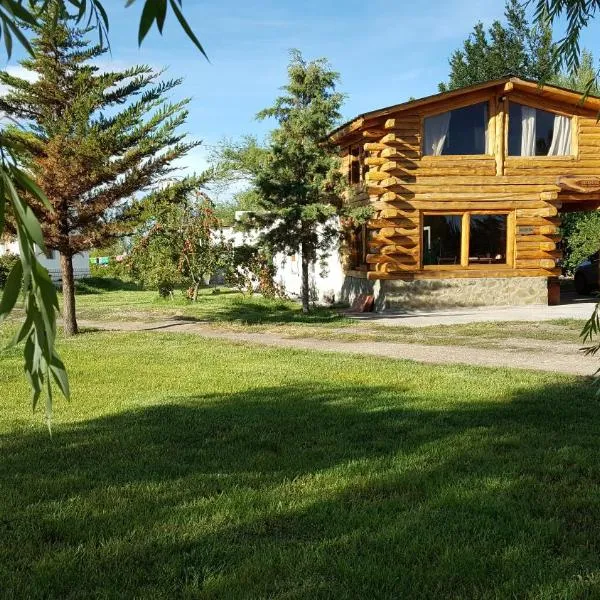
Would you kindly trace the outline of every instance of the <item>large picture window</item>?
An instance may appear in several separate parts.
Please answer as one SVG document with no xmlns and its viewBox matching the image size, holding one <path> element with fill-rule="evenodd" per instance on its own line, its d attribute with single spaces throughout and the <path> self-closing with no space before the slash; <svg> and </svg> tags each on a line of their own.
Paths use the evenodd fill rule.
<svg viewBox="0 0 600 600">
<path fill-rule="evenodd" d="M 462 215 L 425 215 L 423 221 L 423 264 L 426 265 L 460 265 L 461 257 Z"/>
<path fill-rule="evenodd" d="M 468 216 L 470 220 L 469 245 L 469 264 L 506 264 L 507 236 L 507 215 L 484 215 L 472 214 Z"/>
<path fill-rule="evenodd" d="M 423 154 L 432 156 L 449 155 L 480 155 L 486 153 L 486 148 L 488 112 L 488 103 L 484 102 L 450 111 L 426 118 L 424 120 Z"/>
<path fill-rule="evenodd" d="M 571 120 L 569 116 L 560 115 L 516 103 L 509 103 L 508 143 L 508 156 L 566 156 L 571 154 Z"/>
<path fill-rule="evenodd" d="M 436 214 L 423 216 L 422 245 L 422 258 L 423 266 L 456 266 L 457 268 L 470 266 L 501 265 L 508 264 L 507 256 L 508 244 L 508 214 L 481 214 L 464 212 L 459 214 Z"/>
</svg>

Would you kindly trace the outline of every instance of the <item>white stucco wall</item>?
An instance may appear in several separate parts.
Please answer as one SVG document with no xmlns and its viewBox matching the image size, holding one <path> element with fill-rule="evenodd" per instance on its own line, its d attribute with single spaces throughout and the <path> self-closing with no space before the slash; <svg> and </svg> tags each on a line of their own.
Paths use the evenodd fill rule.
<svg viewBox="0 0 600 600">
<path fill-rule="evenodd" d="M 335 246 L 325 259 L 311 266 L 310 279 L 311 292 L 315 301 L 321 303 L 338 302 L 341 297 L 341 292 L 345 277 L 339 249 Z M 275 279 L 277 283 L 283 286 L 287 294 L 293 297 L 300 297 L 302 285 L 301 264 L 301 257 L 300 252 L 291 256 L 280 253 L 275 256 L 274 262 L 277 269 Z M 232 241 L 235 246 L 250 245 L 256 242 L 259 234 L 251 232 L 240 232 L 232 228 L 224 228 L 223 235 L 226 240 Z"/>
<path fill-rule="evenodd" d="M 48 271 L 53 281 L 58 282 L 61 280 L 61 276 L 60 257 L 58 251 L 53 251 L 50 258 L 38 250 L 36 254 L 39 261 Z M 86 251 L 73 256 L 73 266 L 75 279 L 79 279 L 90 276 L 90 269 L 89 252 Z M 19 254 L 19 248 L 17 240 L 12 242 L 0 243 L 0 255 L 5 254 Z"/>
</svg>

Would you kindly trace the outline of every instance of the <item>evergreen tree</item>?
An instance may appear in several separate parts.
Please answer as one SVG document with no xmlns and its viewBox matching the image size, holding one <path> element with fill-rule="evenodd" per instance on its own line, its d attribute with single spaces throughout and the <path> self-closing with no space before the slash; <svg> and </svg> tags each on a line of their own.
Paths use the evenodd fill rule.
<svg viewBox="0 0 600 600">
<path fill-rule="evenodd" d="M 102 72 L 92 63 L 108 51 L 101 46 L 91 44 L 85 39 L 90 30 L 81 30 L 60 8 L 60 2 L 51 2 L 35 29 L 32 44 L 34 55 L 20 63 L 37 77 L 33 82 L 1 72 L 0 81 L 9 91 L 0 101 L 0 110 L 25 127 L 12 127 L 6 134 L 7 139 L 21 150 L 21 159 L 47 197 L 53 209 L 49 211 L 31 194 L 29 201 L 42 224 L 46 247 L 60 252 L 63 287 L 63 316 L 66 335 L 77 333 L 72 257 L 76 253 L 109 243 L 110 239 L 130 233 L 136 225 L 139 212 L 136 207 L 143 193 L 156 187 L 173 171 L 173 162 L 197 144 L 186 141 L 177 128 L 185 122 L 187 100 L 169 104 L 165 96 L 179 84 L 178 80 L 160 81 L 161 74 L 146 66 L 137 66 L 123 71 Z M 179 184 L 190 187 L 189 180 Z"/>
<path fill-rule="evenodd" d="M 261 166 L 255 180 L 260 208 L 255 214 L 253 225 L 258 225 L 262 231 L 261 239 L 271 250 L 292 254 L 300 251 L 302 270 L 302 305 L 304 313 L 310 309 L 309 270 L 322 253 L 327 251 L 338 233 L 331 220 L 340 202 L 344 184 L 336 149 L 324 138 L 339 120 L 343 95 L 335 90 L 339 75 L 331 70 L 326 60 L 305 61 L 299 51 L 293 49 L 288 69 L 288 83 L 283 89 L 285 93 L 276 99 L 273 106 L 260 112 L 258 119 L 275 118 L 279 126 L 271 135 L 268 160 L 259 162 Z"/>
<path fill-rule="evenodd" d="M 439 91 L 446 91 L 512 75 L 539 81 L 547 81 L 555 74 L 554 45 L 552 41 L 552 30 L 544 24 L 532 26 L 528 22 L 524 6 L 517 0 L 507 0 L 505 8 L 505 25 L 495 20 L 486 32 L 482 23 L 476 24 L 471 34 L 463 44 L 462 49 L 457 49 L 452 55 L 449 61 L 451 69 L 448 83 L 439 83 Z"/>
</svg>

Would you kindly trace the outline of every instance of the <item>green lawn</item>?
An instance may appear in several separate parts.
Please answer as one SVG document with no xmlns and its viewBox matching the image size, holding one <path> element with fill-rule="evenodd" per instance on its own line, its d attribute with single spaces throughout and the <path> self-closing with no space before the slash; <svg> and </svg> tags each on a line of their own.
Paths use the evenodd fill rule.
<svg viewBox="0 0 600 600">
<path fill-rule="evenodd" d="M 352 322 L 337 311 L 319 307 L 307 315 L 302 314 L 301 307 L 297 302 L 286 300 L 270 300 L 257 296 L 248 296 L 227 288 L 202 289 L 197 303 L 189 302 L 180 291 L 175 292 L 173 299 L 161 299 L 155 291 L 144 291 L 132 289 L 113 289 L 109 282 L 97 279 L 81 285 L 77 299 L 77 308 L 78 318 L 92 320 L 135 321 L 153 321 L 171 318 L 180 318 L 224 324 L 228 323 L 241 326 L 266 325 L 334 326 L 339 327 Z"/>
<path fill-rule="evenodd" d="M 375 341 L 512 349 L 517 352 L 525 352 L 533 349 L 539 351 L 539 341 L 581 344 L 580 334 L 584 321 L 572 320 L 525 322 L 480 323 L 444 326 L 439 325 L 421 328 L 402 326 L 380 326 L 377 321 L 359 321 L 348 318 L 341 309 L 320 308 L 308 315 L 303 315 L 299 304 L 293 301 L 267 300 L 257 296 L 250 297 L 224 288 L 215 293 L 211 290 L 203 290 L 197 303 L 189 303 L 179 291 L 172 300 L 159 299 L 157 292 L 122 289 L 107 280 L 96 279 L 86 283 L 77 298 L 79 319 L 95 321 L 140 321 L 155 322 L 168 319 L 182 319 L 206 322 L 220 328 L 253 332 L 271 331 L 287 337 L 313 337 L 321 339 L 347 341 Z"/>
<path fill-rule="evenodd" d="M 181 334 L 89 333 L 59 344 L 72 376 L 73 402 L 57 402 L 52 439 L 37 416 L 31 417 L 18 351 L 0 355 L 0 591 L 1 598 L 498 598 L 595 598 L 600 596 L 600 407 L 587 381 L 538 373 L 458 367 L 435 367 L 395 361 L 234 345 Z"/>
</svg>

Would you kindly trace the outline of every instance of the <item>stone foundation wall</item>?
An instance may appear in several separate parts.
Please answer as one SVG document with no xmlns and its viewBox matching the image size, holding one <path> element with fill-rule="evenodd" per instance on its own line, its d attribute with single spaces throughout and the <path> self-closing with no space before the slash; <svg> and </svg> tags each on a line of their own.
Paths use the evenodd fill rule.
<svg viewBox="0 0 600 600">
<path fill-rule="evenodd" d="M 446 309 L 455 307 L 548 304 L 548 280 L 543 277 L 509 277 L 505 278 L 469 278 L 418 280 L 409 281 L 393 280 L 383 280 L 380 303 L 381 309 L 402 310 Z"/>
<path fill-rule="evenodd" d="M 375 299 L 375 310 L 379 312 L 387 309 L 400 311 L 405 310 L 424 310 L 447 309 L 458 307 L 516 305 L 548 305 L 548 280 L 543 277 L 471 278 L 416 280 L 411 281 L 395 280 L 369 280 L 360 277 L 346 276 L 338 300 L 352 305 L 358 295 L 373 295 Z"/>
<path fill-rule="evenodd" d="M 352 305 L 356 298 L 361 295 L 373 295 L 375 299 L 375 311 L 379 312 L 385 309 L 385 298 L 383 292 L 383 282 L 379 280 L 372 281 L 361 277 L 346 276 L 340 294 L 339 301 L 347 304 Z"/>
</svg>

